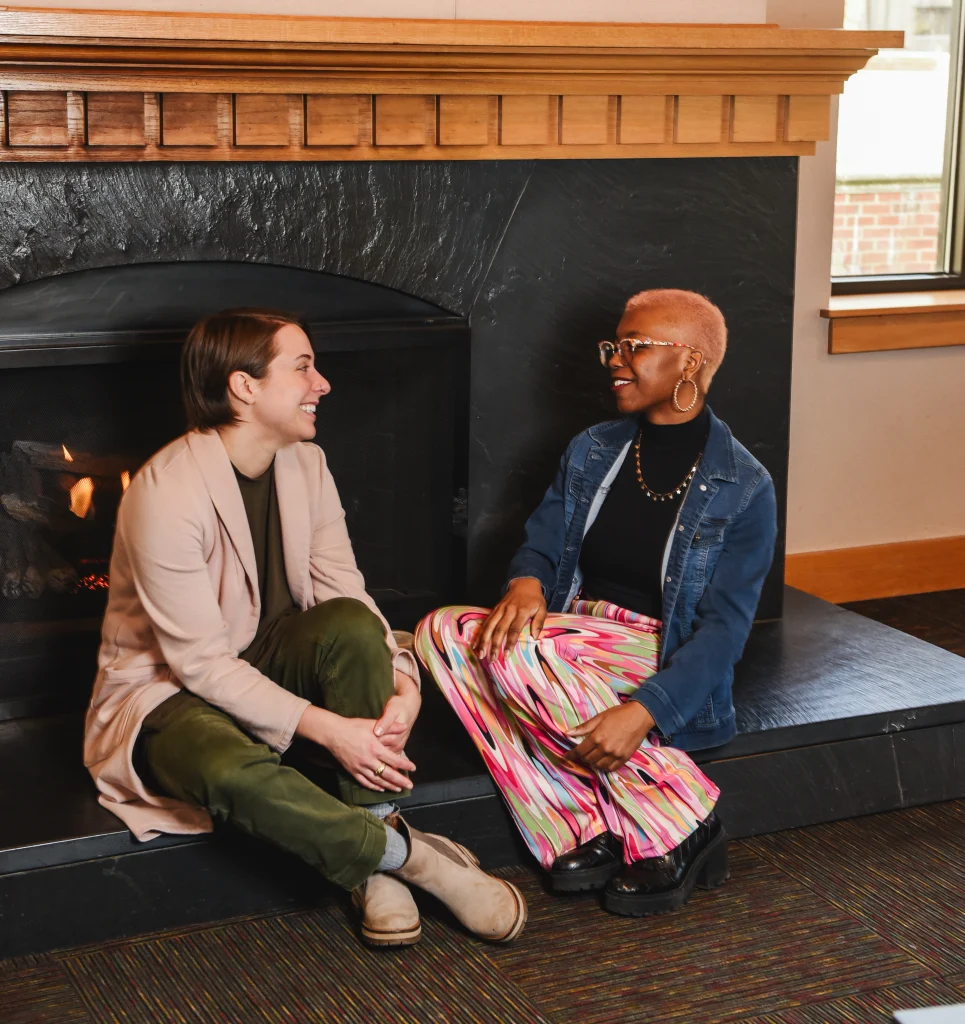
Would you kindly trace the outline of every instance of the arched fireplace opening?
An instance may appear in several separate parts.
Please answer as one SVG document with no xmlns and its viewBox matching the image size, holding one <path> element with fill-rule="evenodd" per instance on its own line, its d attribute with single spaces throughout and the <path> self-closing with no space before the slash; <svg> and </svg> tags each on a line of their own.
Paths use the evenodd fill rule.
<svg viewBox="0 0 965 1024">
<path fill-rule="evenodd" d="M 100 623 L 109 586 L 109 557 L 118 502 L 131 477 L 151 454 L 185 430 L 177 377 L 180 346 L 190 326 L 208 312 L 239 306 L 268 306 L 297 315 L 309 323 L 318 366 L 333 387 L 319 407 L 317 442 L 324 448 L 337 483 L 357 558 L 369 589 L 394 628 L 409 628 L 432 607 L 463 598 L 467 504 L 469 330 L 465 320 L 425 301 L 382 286 L 335 275 L 278 266 L 227 262 L 133 264 L 63 274 L 0 292 L 0 649 L 0 719 L 83 706 L 93 678 Z"/>
</svg>

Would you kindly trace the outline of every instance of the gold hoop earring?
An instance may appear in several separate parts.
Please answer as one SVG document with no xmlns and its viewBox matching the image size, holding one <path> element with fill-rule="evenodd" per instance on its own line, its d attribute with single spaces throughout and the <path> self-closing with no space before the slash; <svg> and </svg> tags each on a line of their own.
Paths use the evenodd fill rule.
<svg viewBox="0 0 965 1024">
<path fill-rule="evenodd" d="M 686 413 L 693 409 L 696 404 L 699 397 L 699 389 L 694 380 L 689 380 L 683 376 L 676 384 L 673 391 L 672 403 L 677 412 Z M 683 383 L 688 383 L 692 385 L 694 389 L 694 395 L 692 401 L 687 407 L 681 407 L 678 400 L 678 395 L 680 387 Z"/>
</svg>

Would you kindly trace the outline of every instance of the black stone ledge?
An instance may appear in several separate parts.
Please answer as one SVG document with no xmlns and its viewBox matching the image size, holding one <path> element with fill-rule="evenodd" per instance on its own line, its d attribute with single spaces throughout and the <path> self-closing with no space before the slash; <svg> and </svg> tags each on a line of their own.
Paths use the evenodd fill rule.
<svg viewBox="0 0 965 1024">
<path fill-rule="evenodd" d="M 137 841 L 125 827 L 119 827 L 119 819 L 98 806 L 106 820 L 104 829 L 53 840 L 0 848 L 0 875 L 70 864 L 88 860 L 146 853 L 172 847 L 178 847 L 210 842 L 211 834 L 163 835 L 144 842 Z M 496 788 L 488 774 L 421 785 L 413 795 L 397 802 L 409 813 L 412 809 L 429 810 L 444 805 L 497 795 Z M 86 799 L 93 801 L 95 796 L 92 790 Z"/>
<path fill-rule="evenodd" d="M 778 823 L 753 819 L 755 802 L 744 797 L 746 780 L 792 765 L 824 763 L 829 756 L 845 767 L 845 748 L 868 749 L 864 740 L 887 740 L 873 749 L 895 751 L 900 736 L 933 735 L 965 722 L 965 659 L 861 616 L 791 589 L 787 590 L 785 619 L 756 626 L 739 669 L 735 690 L 739 736 L 722 748 L 698 752 L 696 758 L 724 789 L 723 803 L 741 802 L 742 834 L 813 823 L 812 814 L 794 814 Z M 80 716 L 73 715 L 0 723 L 0 774 L 20 784 L 0 788 L 0 875 L 206 843 L 209 836 L 165 836 L 139 844 L 97 800 L 92 784 L 80 761 Z M 497 791 L 449 708 L 434 689 L 426 688 L 424 708 L 411 744 L 424 781 L 401 803 L 409 814 L 428 824 L 457 816 L 463 824 L 489 801 L 499 803 Z M 847 805 L 854 814 L 901 805 L 901 785 L 888 784 L 889 796 Z M 909 741 L 907 758 L 926 757 L 927 748 Z"/>
<path fill-rule="evenodd" d="M 725 746 L 694 753 L 699 764 L 767 752 L 965 722 L 965 658 L 877 622 L 789 587 L 785 589 L 785 614 L 782 620 L 759 624 L 752 632 L 736 675 L 734 690 L 738 736 Z"/>
</svg>

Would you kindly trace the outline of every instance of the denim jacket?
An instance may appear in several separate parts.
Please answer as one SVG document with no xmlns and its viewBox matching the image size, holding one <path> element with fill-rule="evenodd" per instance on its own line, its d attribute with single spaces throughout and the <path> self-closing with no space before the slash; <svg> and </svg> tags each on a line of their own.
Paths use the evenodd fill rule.
<svg viewBox="0 0 965 1024">
<path fill-rule="evenodd" d="M 746 644 L 764 579 L 772 562 L 777 530 L 775 491 L 768 471 L 734 438 L 728 426 L 711 412 L 708 440 L 696 474 L 687 491 L 664 552 L 662 628 L 659 668 L 632 696 L 649 710 L 661 735 L 679 749 L 690 750 L 721 745 L 736 734 L 732 693 L 733 669 Z M 595 519 L 636 434 L 637 422 L 629 418 L 593 426 L 569 442 L 555 479 L 525 527 L 525 540 L 510 563 L 508 578 L 533 577 L 540 581 L 550 612 L 565 612 L 581 587 L 579 560 L 583 538 Z M 620 543 L 629 543 L 633 536 L 631 523 Z"/>
</svg>

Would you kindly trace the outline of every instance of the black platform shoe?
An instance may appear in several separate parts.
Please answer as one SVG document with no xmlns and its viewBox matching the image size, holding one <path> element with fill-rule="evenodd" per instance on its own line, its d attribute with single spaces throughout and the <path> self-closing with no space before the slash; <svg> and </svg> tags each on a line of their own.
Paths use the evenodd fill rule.
<svg viewBox="0 0 965 1024">
<path fill-rule="evenodd" d="M 557 858 L 549 873 L 552 889 L 561 892 L 572 892 L 603 888 L 607 883 L 623 866 L 623 845 L 621 840 L 609 832 L 604 832 L 573 850 Z"/>
<path fill-rule="evenodd" d="M 722 885 L 728 877 L 727 838 L 717 813 L 712 813 L 684 842 L 664 856 L 637 861 L 627 866 L 608 882 L 603 898 L 603 907 L 614 913 L 627 916 L 645 916 L 672 911 L 684 905 L 689 898 L 695 885 L 708 889 Z"/>
</svg>

